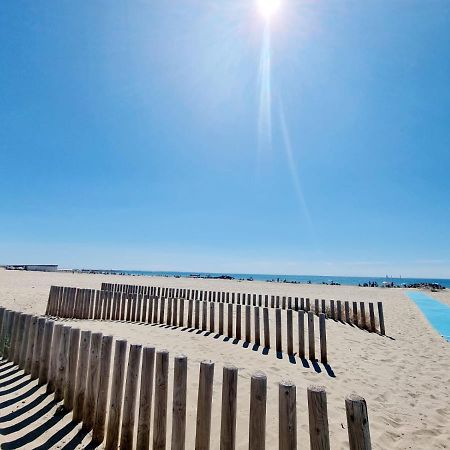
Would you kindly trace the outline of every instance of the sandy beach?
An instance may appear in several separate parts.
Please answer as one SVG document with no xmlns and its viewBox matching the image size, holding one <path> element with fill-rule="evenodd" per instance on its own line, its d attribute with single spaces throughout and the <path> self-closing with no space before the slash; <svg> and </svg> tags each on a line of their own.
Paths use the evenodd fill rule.
<svg viewBox="0 0 450 450">
<path fill-rule="evenodd" d="M 272 350 L 266 355 L 249 347 L 197 333 L 146 325 L 89 321 L 65 321 L 71 325 L 127 339 L 129 343 L 137 343 L 169 350 L 171 358 L 178 354 L 185 354 L 188 358 L 188 389 L 187 448 L 193 448 L 199 361 L 210 359 L 215 363 L 215 388 L 213 396 L 212 448 L 217 448 L 220 425 L 220 386 L 223 365 L 232 364 L 239 368 L 238 391 L 238 415 L 236 449 L 247 449 L 249 384 L 251 374 L 261 369 L 268 376 L 267 448 L 277 448 L 278 425 L 277 420 L 278 395 L 277 384 L 282 379 L 291 379 L 297 385 L 297 412 L 300 448 L 306 448 L 308 436 L 306 397 L 306 386 L 313 384 L 324 385 L 327 391 L 331 447 L 335 449 L 348 448 L 348 443 L 344 402 L 345 396 L 353 392 L 362 395 L 367 401 L 373 449 L 431 449 L 450 448 L 450 346 L 430 325 L 414 303 L 409 300 L 401 289 L 365 288 L 345 286 L 301 285 L 241 281 L 95 275 L 64 273 L 17 272 L 0 270 L 0 305 L 20 311 L 44 314 L 50 286 L 57 285 L 99 289 L 102 282 L 137 284 L 305 297 L 355 301 L 383 301 L 387 336 L 381 336 L 333 321 L 327 321 L 330 373 L 320 364 L 304 367 L 297 357 L 293 363 L 285 355 L 279 360 Z M 54 416 L 57 406 L 44 394 L 45 388 L 36 389 L 36 382 L 27 382 L 5 365 L 0 367 L 0 440 L 3 448 L 84 448 L 90 437 L 80 434 L 67 415 L 62 417 Z M 449 298 L 446 292 L 435 297 L 447 302 Z"/>
</svg>

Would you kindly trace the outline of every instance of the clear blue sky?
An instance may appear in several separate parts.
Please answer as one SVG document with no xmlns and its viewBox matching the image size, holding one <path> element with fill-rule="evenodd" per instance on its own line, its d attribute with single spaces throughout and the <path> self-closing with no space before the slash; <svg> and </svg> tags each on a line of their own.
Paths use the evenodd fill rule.
<svg viewBox="0 0 450 450">
<path fill-rule="evenodd" d="M 115 1 L 31 1 L 5 0 L 0 7 L 0 263 L 57 263 L 65 267 L 76 267 L 303 274 L 431 276 L 450 277 L 450 2 L 446 0 L 284 1 L 271 23 L 270 103 L 268 107 L 268 72 L 261 74 L 261 53 L 266 25 L 253 0 Z"/>
</svg>

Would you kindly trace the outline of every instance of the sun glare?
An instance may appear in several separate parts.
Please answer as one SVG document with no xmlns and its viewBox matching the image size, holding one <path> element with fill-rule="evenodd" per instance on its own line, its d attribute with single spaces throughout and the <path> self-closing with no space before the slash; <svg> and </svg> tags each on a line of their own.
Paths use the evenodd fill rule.
<svg viewBox="0 0 450 450">
<path fill-rule="evenodd" d="M 266 20 L 270 20 L 280 7 L 281 0 L 257 0 L 257 5 L 259 12 Z"/>
</svg>

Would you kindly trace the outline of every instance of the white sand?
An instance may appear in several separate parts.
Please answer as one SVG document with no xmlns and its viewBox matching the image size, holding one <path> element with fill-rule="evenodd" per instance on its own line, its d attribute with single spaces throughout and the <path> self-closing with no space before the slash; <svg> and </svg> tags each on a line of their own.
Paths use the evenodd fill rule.
<svg viewBox="0 0 450 450">
<path fill-rule="evenodd" d="M 201 360 L 210 359 L 216 363 L 213 417 L 212 448 L 217 448 L 217 440 L 220 428 L 220 413 L 222 367 L 227 363 L 239 367 L 237 449 L 246 449 L 250 375 L 258 369 L 267 373 L 269 389 L 267 432 L 267 448 L 277 448 L 278 423 L 277 418 L 277 383 L 284 378 L 292 379 L 297 386 L 297 415 L 299 426 L 299 448 L 308 448 L 306 387 L 311 384 L 321 384 L 327 388 L 331 443 L 333 449 L 348 448 L 344 400 L 347 393 L 356 392 L 367 400 L 373 449 L 425 449 L 450 448 L 450 345 L 432 328 L 418 309 L 400 290 L 392 289 L 313 285 L 299 285 L 233 281 L 88 275 L 61 273 L 12 272 L 0 270 L 0 305 L 22 311 L 44 314 L 50 284 L 82 287 L 99 288 L 102 281 L 121 283 L 168 286 L 317 298 L 366 301 L 383 301 L 388 338 L 327 320 L 329 362 L 336 377 L 330 377 L 322 365 L 318 365 L 320 373 L 315 371 L 311 364 L 305 369 L 297 357 L 296 364 L 291 364 L 285 354 L 282 360 L 277 359 L 273 351 L 266 355 L 243 346 L 202 334 L 145 325 L 87 321 L 76 321 L 76 326 L 128 339 L 130 343 L 153 345 L 158 349 L 168 348 L 172 356 L 183 352 L 189 359 L 188 387 L 188 449 L 193 448 L 198 372 L 198 365 Z M 42 396 L 43 388 L 6 407 L 37 383 L 29 383 L 17 389 L 28 378 L 18 378 L 21 372 L 11 373 L 7 366 L 0 367 L 0 435 L 0 442 L 11 442 L 24 436 L 28 438 L 37 429 L 41 434 L 23 448 L 34 448 L 48 441 L 56 434 L 54 448 L 83 448 L 72 443 L 64 447 L 77 433 L 78 427 L 70 430 L 69 415 L 59 420 L 52 417 L 56 407 L 49 403 L 51 398 Z M 8 414 L 17 409 L 17 417 Z M 43 414 L 38 418 L 43 407 L 48 404 Z"/>
</svg>

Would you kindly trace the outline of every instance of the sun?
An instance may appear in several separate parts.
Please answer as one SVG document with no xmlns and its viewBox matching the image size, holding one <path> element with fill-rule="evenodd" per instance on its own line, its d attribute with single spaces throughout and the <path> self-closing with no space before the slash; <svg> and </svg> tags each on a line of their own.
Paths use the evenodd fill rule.
<svg viewBox="0 0 450 450">
<path fill-rule="evenodd" d="M 271 19 L 278 10 L 280 6 L 281 2 L 281 0 L 257 0 L 257 5 L 259 12 L 263 17 L 264 19 L 269 20 Z"/>
</svg>

